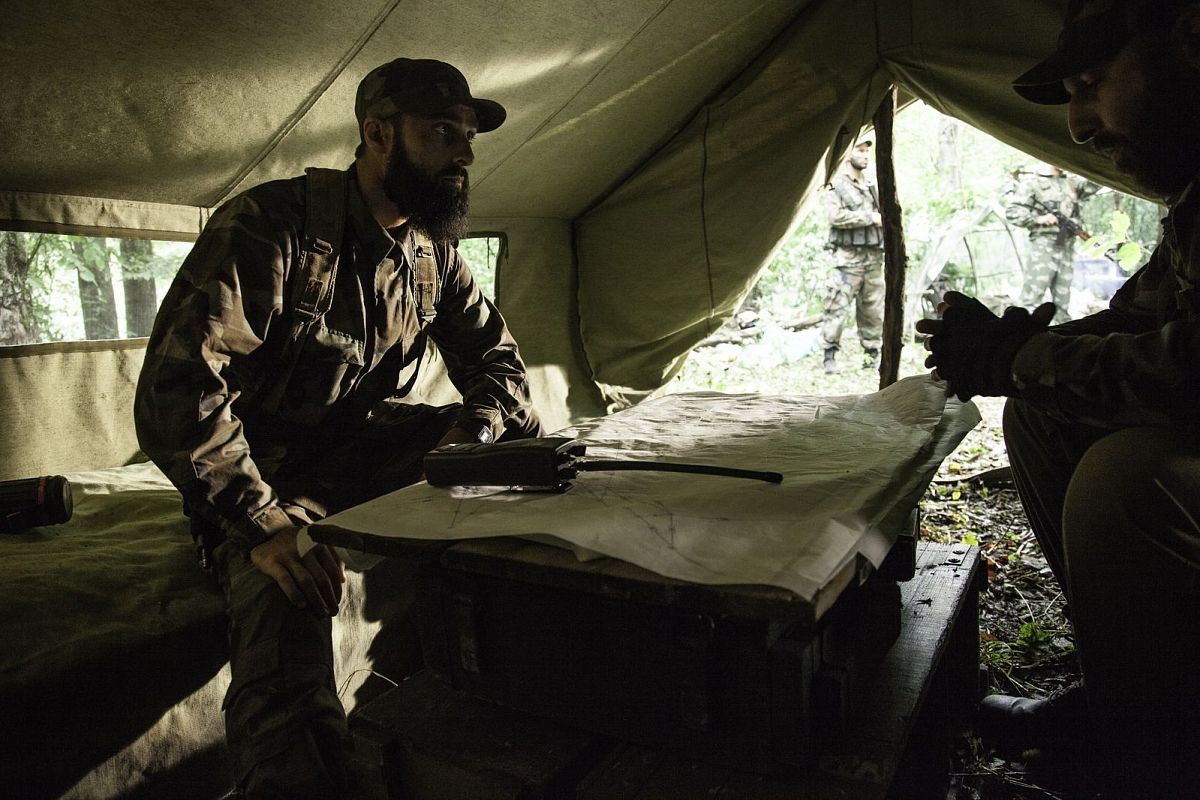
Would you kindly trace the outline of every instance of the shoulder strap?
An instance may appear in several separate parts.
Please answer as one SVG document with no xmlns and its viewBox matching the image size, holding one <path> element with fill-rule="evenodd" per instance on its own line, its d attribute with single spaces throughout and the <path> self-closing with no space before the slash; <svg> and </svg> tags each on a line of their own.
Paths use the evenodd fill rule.
<svg viewBox="0 0 1200 800">
<path fill-rule="evenodd" d="M 292 325 L 281 352 L 280 367 L 273 387 L 262 403 L 267 412 L 278 411 L 286 385 L 297 362 L 304 341 L 313 325 L 329 310 L 332 300 L 332 286 L 342 245 L 348 182 L 346 173 L 340 169 L 306 168 L 306 197 L 304 239 L 296 272 L 291 281 L 291 299 Z"/>
<path fill-rule="evenodd" d="M 441 294 L 441 282 L 432 241 L 425 232 L 415 228 L 413 232 L 414 284 L 416 288 L 417 313 L 422 324 L 421 331 L 415 343 L 418 353 L 412 373 L 404 386 L 398 388 L 395 397 L 405 397 L 410 393 L 418 378 L 428 338 L 425 326 L 436 317 L 436 306 Z"/>
<path fill-rule="evenodd" d="M 418 313 L 423 324 L 432 320 L 436 314 L 436 304 L 440 300 L 441 288 L 441 281 L 438 273 L 436 259 L 432 241 L 425 232 L 416 229 L 413 234 L 414 242 L 414 282 L 416 286 Z"/>
</svg>

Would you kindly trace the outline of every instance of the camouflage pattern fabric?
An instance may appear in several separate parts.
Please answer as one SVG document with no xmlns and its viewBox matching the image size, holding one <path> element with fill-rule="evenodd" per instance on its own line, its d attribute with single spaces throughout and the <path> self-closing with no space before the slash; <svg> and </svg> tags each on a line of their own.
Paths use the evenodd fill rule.
<svg viewBox="0 0 1200 800">
<path fill-rule="evenodd" d="M 440 349 L 451 379 L 464 398 L 457 422 L 468 430 L 487 429 L 497 438 L 508 426 L 535 427 L 524 364 L 499 312 L 480 292 L 466 264 L 448 242 L 434 245 L 441 291 L 434 318 L 422 321 L 414 299 L 413 236 L 397 242 L 374 220 L 361 197 L 351 171 L 345 238 L 334 283 L 332 307 L 302 344 L 277 413 L 266 415 L 259 406 L 277 381 L 292 314 L 284 299 L 292 296 L 290 282 L 303 238 L 305 178 L 268 182 L 233 199 L 215 213 L 184 262 L 159 311 L 149 343 L 135 402 L 135 419 L 141 447 L 180 489 L 190 510 L 249 550 L 290 524 L 277 489 L 265 481 L 253 455 L 266 432 L 301 442 L 323 431 L 354 432 L 379 404 L 397 394 L 403 372 L 421 354 L 425 334 Z"/>
<path fill-rule="evenodd" d="M 304 524 L 420 479 L 422 457 L 454 425 L 489 431 L 496 437 L 538 435 L 541 424 L 530 406 L 524 365 L 500 314 L 479 291 L 467 266 L 449 243 L 434 245 L 441 296 L 432 319 L 421 318 L 415 296 L 413 236 L 396 241 L 371 216 L 350 174 L 345 238 L 332 288 L 333 305 L 300 346 L 296 365 L 285 374 L 280 354 L 291 327 L 291 281 L 303 237 L 305 186 L 304 178 L 267 183 L 238 196 L 216 212 L 184 262 L 157 316 L 135 398 L 135 419 L 141 446 L 183 493 L 195 530 L 211 542 L 226 539 L 215 551 L 214 570 L 226 594 L 233 677 L 225 703 L 227 737 L 239 785 L 248 797 L 337 798 L 348 790 L 344 767 L 345 713 L 334 688 L 330 619 L 292 605 L 274 580 L 253 567 L 247 552 L 283 528 Z M 438 407 L 403 403 L 398 395 L 405 372 L 419 358 L 426 336 L 438 347 L 464 403 Z M 269 413 L 261 406 L 283 375 L 288 375 L 279 408 Z"/>
<path fill-rule="evenodd" d="M 1021 307 L 1032 309 L 1049 299 L 1057 308 L 1054 319 L 1057 324 L 1069 320 L 1069 307 L 1074 271 L 1074 236 L 1061 245 L 1057 244 L 1056 234 L 1030 234 L 1023 283 L 1019 303 Z"/>
<path fill-rule="evenodd" d="M 1144 425 L 1164 426 L 1200 424 L 1200 234 L 1197 187 L 1193 184 L 1163 222 L 1163 239 L 1147 263 L 1119 289 L 1103 312 L 1059 325 L 1030 339 L 1018 352 L 1013 364 L 1013 376 L 1022 400 L 1052 416 L 1108 430 Z"/>
<path fill-rule="evenodd" d="M 823 199 L 830 226 L 830 245 L 833 251 L 835 268 L 827 283 L 821 330 L 825 351 L 838 349 L 851 306 L 855 306 L 859 337 L 864 350 L 878 352 L 881 346 L 885 296 L 883 270 L 882 229 L 874 223 L 874 215 L 879 213 L 879 201 L 874 187 L 866 178 L 856 179 L 848 168 L 844 167 L 834 178 Z"/>
<path fill-rule="evenodd" d="M 1029 230 L 1029 248 L 1025 261 L 1023 283 L 1019 302 L 1022 307 L 1033 308 L 1049 299 L 1057 306 L 1055 322 L 1060 323 L 1069 319 L 1069 305 L 1074 269 L 1074 235 L 1063 231 L 1058 224 L 1041 224 L 1037 219 L 1053 211 L 1060 213 L 1078 224 L 1079 202 L 1095 192 L 1095 187 L 1083 178 L 1065 174 L 1055 174 L 1052 169 L 1041 167 L 1020 171 L 1016 185 L 1006 194 L 1005 213 L 1008 222 Z"/>
<path fill-rule="evenodd" d="M 876 247 L 839 247 L 834 252 L 836 267 L 828 281 L 821 328 L 822 338 L 826 349 L 838 349 L 851 306 L 855 306 L 859 338 L 864 350 L 878 352 L 881 346 L 885 295 L 882 250 Z"/>
</svg>

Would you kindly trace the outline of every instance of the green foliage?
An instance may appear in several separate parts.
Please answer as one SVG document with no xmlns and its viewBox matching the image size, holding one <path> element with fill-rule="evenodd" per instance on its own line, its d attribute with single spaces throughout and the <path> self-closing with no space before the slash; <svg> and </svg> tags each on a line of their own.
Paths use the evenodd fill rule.
<svg viewBox="0 0 1200 800">
<path fill-rule="evenodd" d="M 121 251 L 120 240 L 115 238 L 73 236 L 50 234 L 16 233 L 24 239 L 24 244 L 31 257 L 30 268 L 27 280 L 34 302 L 34 311 L 44 341 L 54 341 L 85 338 L 79 292 L 79 280 L 95 283 L 99 277 L 91 265 L 115 264 L 111 279 L 118 283 L 124 277 L 152 277 L 164 288 L 190 248 L 190 244 L 174 242 L 153 242 L 150 254 L 129 258 Z M 123 295 L 119 290 L 115 293 L 119 303 Z"/>
<path fill-rule="evenodd" d="M 1126 274 L 1132 274 L 1143 262 L 1144 258 L 1152 248 L 1153 242 L 1144 244 L 1136 240 L 1137 234 L 1131 231 L 1132 219 L 1126 211 L 1118 208 L 1110 212 L 1107 229 L 1093 235 L 1080 250 L 1080 255 L 1085 258 L 1096 258 L 1106 254 L 1115 260 Z"/>
<path fill-rule="evenodd" d="M 482 293 L 494 302 L 497 300 L 496 295 L 497 262 L 501 248 L 501 240 L 497 237 L 471 237 L 460 241 L 457 248 L 460 254 L 466 261 Z"/>
</svg>

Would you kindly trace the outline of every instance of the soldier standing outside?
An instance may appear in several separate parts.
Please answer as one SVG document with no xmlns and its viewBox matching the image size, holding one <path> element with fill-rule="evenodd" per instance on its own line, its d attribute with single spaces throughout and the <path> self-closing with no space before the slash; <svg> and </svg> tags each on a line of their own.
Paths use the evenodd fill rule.
<svg viewBox="0 0 1200 800">
<path fill-rule="evenodd" d="M 344 754 L 347 721 L 334 684 L 330 618 L 338 611 L 345 571 L 335 551 L 321 544 L 301 555 L 296 544 L 299 529 L 334 512 L 419 480 L 423 455 L 435 446 L 538 434 L 541 428 L 531 407 L 525 367 L 500 312 L 481 292 L 454 244 L 465 233 L 473 139 L 502 125 L 506 111 L 496 102 L 474 97 L 460 71 L 441 61 L 398 59 L 372 70 L 359 85 L 355 108 L 361 142 L 349 170 L 322 170 L 253 187 L 216 210 L 181 267 L 156 317 L 137 391 L 135 414 L 140 445 L 181 491 L 201 550 L 222 586 L 227 602 L 232 681 L 224 703 L 227 740 L 239 789 L 246 798 L 339 798 L 348 791 Z M 463 402 L 437 407 L 405 402 L 427 340 L 437 346 Z"/>
<path fill-rule="evenodd" d="M 855 304 L 858 333 L 864 352 L 863 369 L 878 368 L 885 302 L 882 219 L 877 188 L 866 172 L 870 162 L 871 140 L 863 140 L 856 144 L 831 182 L 824 198 L 830 229 L 829 245 L 834 254 L 835 269 L 830 277 L 825 300 L 821 330 L 824 347 L 823 362 L 825 373 L 832 374 L 838 371 L 836 358 L 851 305 Z"/>
<path fill-rule="evenodd" d="M 1040 164 L 1018 172 L 1016 184 L 1006 198 L 1006 217 L 1009 222 L 1026 229 L 1029 235 L 1029 246 L 1025 263 L 1023 284 L 1019 301 L 1021 307 L 1034 308 L 1048 298 L 1056 305 L 1055 323 L 1065 322 L 1069 317 L 1069 304 L 1074 271 L 1075 241 L 1082 229 L 1079 218 L 1081 201 L 1094 192 L 1095 187 L 1083 178 L 1068 174 L 1053 165 Z"/>
</svg>

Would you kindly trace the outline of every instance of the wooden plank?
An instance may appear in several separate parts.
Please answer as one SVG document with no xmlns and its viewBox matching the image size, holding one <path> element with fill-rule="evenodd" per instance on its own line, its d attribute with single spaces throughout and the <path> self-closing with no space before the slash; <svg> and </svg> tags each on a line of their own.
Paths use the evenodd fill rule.
<svg viewBox="0 0 1200 800">
<path fill-rule="evenodd" d="M 946 657 L 962 670 L 970 670 L 971 654 L 947 653 L 952 640 L 956 648 L 977 651 L 977 595 L 981 568 L 977 549 L 923 542 L 918 545 L 916 578 L 902 587 L 902 634 L 876 668 L 856 688 L 856 703 L 846 735 L 824 744 L 815 772 L 795 779 L 770 778 L 710 767 L 641 747 L 622 745 L 609 754 L 581 783 L 578 800 L 603 800 L 696 797 L 755 800 L 821 800 L 828 798 L 875 800 L 908 795 L 893 793 L 893 783 L 906 756 L 912 727 L 933 686 L 936 670 Z M 961 676 L 948 684 L 958 691 L 947 703 L 967 708 L 976 700 Z"/>
<path fill-rule="evenodd" d="M 418 673 L 381 697 L 356 709 L 348 720 L 353 741 L 351 768 L 362 797 L 377 800 L 400 798 L 420 800 L 545 800 L 570 797 L 580 776 L 613 745 L 609 740 L 562 725 L 480 702 L 448 688 L 427 673 Z"/>
</svg>

